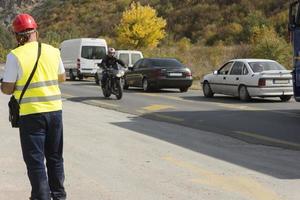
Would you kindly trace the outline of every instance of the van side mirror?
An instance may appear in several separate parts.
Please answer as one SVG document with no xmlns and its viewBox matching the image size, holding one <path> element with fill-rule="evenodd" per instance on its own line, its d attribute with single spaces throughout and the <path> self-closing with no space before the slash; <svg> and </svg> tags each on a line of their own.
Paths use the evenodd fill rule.
<svg viewBox="0 0 300 200">
<path fill-rule="evenodd" d="M 218 75 L 219 74 L 217 70 L 216 69 L 213 73 L 213 75 Z"/>
</svg>

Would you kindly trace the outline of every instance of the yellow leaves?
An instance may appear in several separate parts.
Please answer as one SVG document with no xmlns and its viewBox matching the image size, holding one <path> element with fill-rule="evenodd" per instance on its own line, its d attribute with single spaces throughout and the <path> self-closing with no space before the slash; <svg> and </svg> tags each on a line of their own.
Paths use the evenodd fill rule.
<svg viewBox="0 0 300 200">
<path fill-rule="evenodd" d="M 133 2 L 130 6 L 130 9 L 123 12 L 121 21 L 117 29 L 118 38 L 117 39 L 121 46 L 137 48 L 148 47 L 156 47 L 160 40 L 164 38 L 166 34 L 164 29 L 166 26 L 166 22 L 162 17 L 157 17 L 157 13 L 154 9 L 149 6 L 143 6 L 138 3 Z"/>
<path fill-rule="evenodd" d="M 254 44 L 262 42 L 264 40 L 269 40 L 267 41 L 274 40 L 278 40 L 278 36 L 279 37 L 275 31 L 274 28 L 267 27 L 265 26 L 261 27 L 255 26 L 252 30 L 252 35 L 250 39 L 251 43 Z"/>
<path fill-rule="evenodd" d="M 237 35 L 240 34 L 243 30 L 243 28 L 241 24 L 237 23 L 231 23 L 226 26 L 224 27 L 229 31 L 227 32 L 233 35 Z"/>
</svg>

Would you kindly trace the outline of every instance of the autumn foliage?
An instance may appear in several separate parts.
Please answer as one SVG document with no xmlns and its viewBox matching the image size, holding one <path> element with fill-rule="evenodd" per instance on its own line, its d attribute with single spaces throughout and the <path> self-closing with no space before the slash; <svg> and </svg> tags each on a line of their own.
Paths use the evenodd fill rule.
<svg viewBox="0 0 300 200">
<path fill-rule="evenodd" d="M 164 38 L 166 34 L 165 29 L 166 25 L 166 21 L 162 18 L 157 16 L 157 11 L 149 6 L 143 6 L 139 3 L 133 2 L 128 10 L 124 11 L 119 25 L 117 28 L 117 40 L 120 46 L 137 49 L 141 48 L 145 48 L 149 47 L 152 48 L 157 46 L 160 40 Z"/>
</svg>

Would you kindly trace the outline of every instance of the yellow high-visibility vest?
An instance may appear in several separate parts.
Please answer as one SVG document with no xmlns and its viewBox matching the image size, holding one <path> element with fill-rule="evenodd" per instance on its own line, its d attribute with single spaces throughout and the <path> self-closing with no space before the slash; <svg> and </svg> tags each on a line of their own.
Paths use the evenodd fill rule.
<svg viewBox="0 0 300 200">
<path fill-rule="evenodd" d="M 47 112 L 58 111 L 62 109 L 61 93 L 58 84 L 58 73 L 60 58 L 60 54 L 59 50 L 51 46 L 46 44 L 42 44 L 41 50 L 41 54 L 36 71 L 21 101 L 20 108 L 20 116 L 24 115 Z M 36 61 L 38 52 L 38 42 L 30 42 L 11 51 L 11 52 L 17 59 L 21 68 L 23 73 L 19 80 L 17 80 L 14 95 L 17 100 L 19 99 L 23 88 L 25 85 L 32 71 Z"/>
</svg>

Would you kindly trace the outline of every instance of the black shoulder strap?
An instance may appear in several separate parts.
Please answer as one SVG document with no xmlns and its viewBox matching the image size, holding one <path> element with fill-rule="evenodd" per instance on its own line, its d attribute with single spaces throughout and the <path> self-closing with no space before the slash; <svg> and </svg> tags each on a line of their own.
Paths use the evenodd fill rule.
<svg viewBox="0 0 300 200">
<path fill-rule="evenodd" d="M 19 103 L 20 104 L 23 97 L 32 79 L 37 68 L 38 63 L 41 53 L 41 44 L 39 41 L 38 46 L 38 53 L 36 62 L 34 67 L 24 87 L 20 96 Z"/>
</svg>

